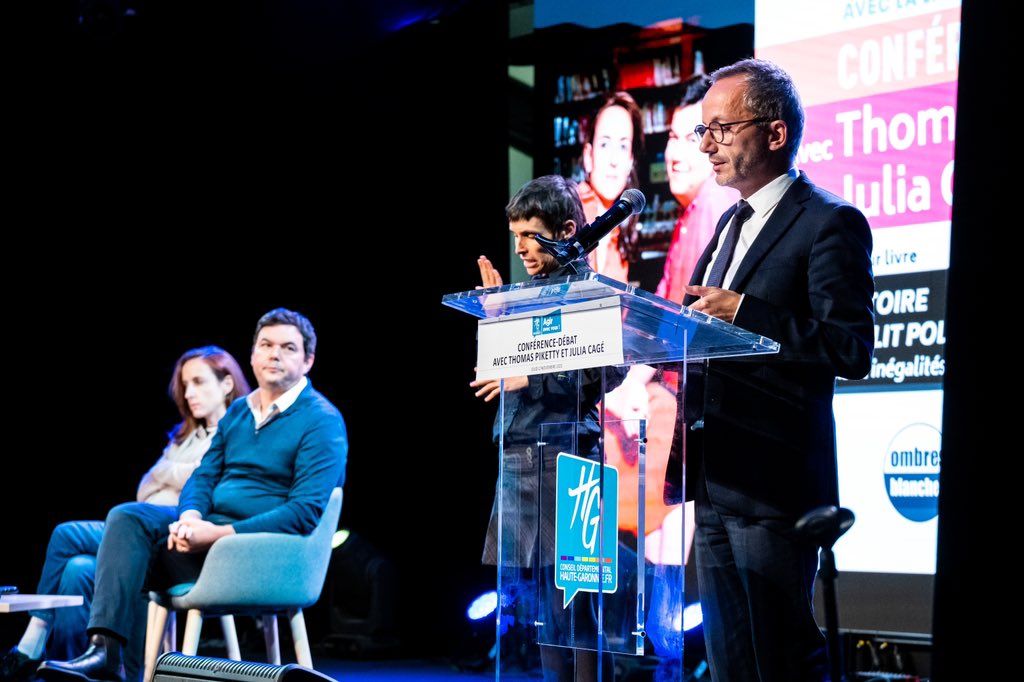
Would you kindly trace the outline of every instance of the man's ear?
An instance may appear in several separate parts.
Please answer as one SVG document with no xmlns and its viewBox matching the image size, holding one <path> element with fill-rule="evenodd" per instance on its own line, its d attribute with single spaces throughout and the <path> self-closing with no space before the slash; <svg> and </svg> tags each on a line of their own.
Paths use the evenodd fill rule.
<svg viewBox="0 0 1024 682">
<path fill-rule="evenodd" d="M 773 151 L 777 151 L 785 147 L 788 140 L 788 128 L 784 120 L 774 120 L 769 123 L 769 148 Z"/>
<path fill-rule="evenodd" d="M 563 225 L 562 229 L 562 233 L 560 239 L 567 239 L 571 237 L 575 234 L 577 230 L 577 226 L 574 220 L 568 218 Z"/>
</svg>

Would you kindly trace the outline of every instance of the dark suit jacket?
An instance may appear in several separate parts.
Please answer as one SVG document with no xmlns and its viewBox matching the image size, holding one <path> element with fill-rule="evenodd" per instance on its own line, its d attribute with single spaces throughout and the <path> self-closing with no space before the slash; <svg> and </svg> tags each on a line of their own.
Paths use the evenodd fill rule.
<svg viewBox="0 0 1024 682">
<path fill-rule="evenodd" d="M 795 517 L 817 506 L 839 503 L 832 403 L 836 376 L 857 380 L 869 371 L 873 346 L 873 279 L 871 265 L 872 236 L 866 218 L 852 204 L 813 185 L 802 172 L 781 200 L 742 261 L 730 289 L 745 295 L 733 324 L 779 342 L 780 353 L 710 361 L 688 369 L 704 368 L 698 381 L 688 381 L 685 410 L 688 426 L 702 415 L 703 429 L 686 429 L 686 499 L 693 499 L 699 471 L 703 470 L 711 504 L 736 514 Z M 677 428 L 669 461 L 665 500 L 674 504 L 683 500 L 677 487 L 668 482 L 680 480 L 683 428 Z M 696 265 L 690 284 L 700 284 L 731 210 L 720 219 L 715 236 Z"/>
</svg>

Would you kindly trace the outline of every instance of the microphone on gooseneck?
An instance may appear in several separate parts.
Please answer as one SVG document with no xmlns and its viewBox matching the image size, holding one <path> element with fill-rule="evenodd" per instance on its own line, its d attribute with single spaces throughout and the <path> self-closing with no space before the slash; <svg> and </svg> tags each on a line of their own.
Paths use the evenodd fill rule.
<svg viewBox="0 0 1024 682">
<path fill-rule="evenodd" d="M 599 244 L 600 240 L 631 215 L 641 213 L 646 203 L 645 197 L 641 191 L 631 188 L 625 190 L 617 201 L 603 214 L 587 225 L 576 231 L 574 235 L 566 240 L 556 241 L 537 236 L 535 238 L 545 250 L 552 254 L 560 266 L 580 258 L 592 251 Z"/>
</svg>

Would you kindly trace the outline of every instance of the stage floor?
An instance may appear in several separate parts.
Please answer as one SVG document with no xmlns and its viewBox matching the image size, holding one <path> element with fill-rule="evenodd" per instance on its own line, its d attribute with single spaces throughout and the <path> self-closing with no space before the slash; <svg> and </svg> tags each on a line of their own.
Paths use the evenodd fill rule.
<svg viewBox="0 0 1024 682">
<path fill-rule="evenodd" d="M 448 680 L 471 681 L 495 680 L 495 672 L 475 672 L 461 671 L 449 661 L 441 660 L 402 659 L 376 660 L 344 660 L 321 657 L 313 658 L 318 671 L 340 682 L 399 680 L 409 680 L 417 682 L 439 682 Z"/>
</svg>

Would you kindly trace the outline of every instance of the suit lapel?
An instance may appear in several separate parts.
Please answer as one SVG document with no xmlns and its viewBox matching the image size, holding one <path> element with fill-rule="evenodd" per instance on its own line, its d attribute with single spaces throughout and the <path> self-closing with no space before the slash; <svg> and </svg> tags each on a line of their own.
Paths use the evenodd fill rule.
<svg viewBox="0 0 1024 682">
<path fill-rule="evenodd" d="M 803 204 L 810 196 L 811 186 L 802 172 L 798 178 L 782 197 L 769 219 L 744 256 L 729 287 L 731 290 L 742 293 L 750 277 L 758 265 L 793 224 L 804 209 Z"/>
</svg>

